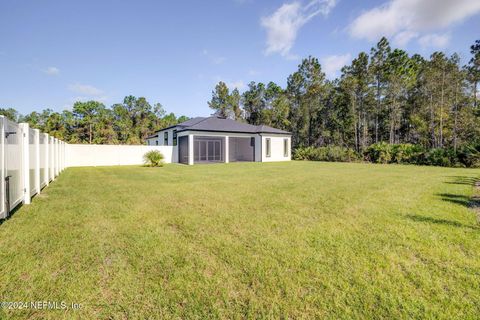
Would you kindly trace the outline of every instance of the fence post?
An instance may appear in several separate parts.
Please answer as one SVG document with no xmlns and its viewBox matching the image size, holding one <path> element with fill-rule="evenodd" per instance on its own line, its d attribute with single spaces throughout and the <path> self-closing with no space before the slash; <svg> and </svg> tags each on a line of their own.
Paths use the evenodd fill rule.
<svg viewBox="0 0 480 320">
<path fill-rule="evenodd" d="M 1 169 L 0 167 L 1 174 L 0 189 L 1 187 L 0 194 L 1 194 L 0 201 L 1 201 L 0 206 L 1 210 L 0 211 L 0 218 L 6 218 L 5 196 L 5 190 L 6 186 L 5 185 L 6 172 L 5 157 L 6 159 L 5 152 L 6 150 L 5 145 L 6 141 L 5 136 L 5 120 L 4 116 L 0 115 L 0 137 L 1 141 L 0 152 L 0 157 Z"/>
<path fill-rule="evenodd" d="M 24 204 L 31 204 L 30 183 L 30 164 L 29 159 L 30 161 L 29 148 L 29 127 L 28 123 L 20 123 L 19 125 L 21 129 L 22 133 L 21 139 L 22 143 L 21 144 L 23 164 L 22 169 L 23 184 L 24 200 L 23 199 Z"/>
<path fill-rule="evenodd" d="M 55 175 L 57 178 L 58 174 L 58 140 L 56 137 L 54 141 L 55 145 L 55 159 L 54 157 L 55 165 Z"/>
<path fill-rule="evenodd" d="M 62 173 L 65 169 L 65 143 L 63 140 L 61 146 L 62 146 L 61 159 L 61 163 Z"/>
<path fill-rule="evenodd" d="M 35 154 L 36 152 L 35 159 L 35 167 L 36 165 L 35 172 L 35 184 L 36 194 L 40 194 L 41 185 L 40 176 L 40 172 L 41 168 L 40 165 L 40 132 L 38 129 L 34 129 L 35 137 Z"/>
<path fill-rule="evenodd" d="M 55 179 L 54 174 L 54 146 L 53 141 L 54 141 L 52 136 L 50 136 L 49 139 L 49 178 L 52 182 Z"/>
<path fill-rule="evenodd" d="M 66 166 L 65 161 L 66 143 L 64 141 L 62 144 L 62 171 L 65 170 Z"/>
<path fill-rule="evenodd" d="M 49 141 L 50 137 L 49 135 L 45 133 L 44 139 L 45 145 L 45 174 L 44 174 L 46 182 L 46 186 L 48 186 L 50 181 L 50 177 L 49 173 L 50 168 L 49 159 L 50 158 L 49 153 Z"/>
</svg>

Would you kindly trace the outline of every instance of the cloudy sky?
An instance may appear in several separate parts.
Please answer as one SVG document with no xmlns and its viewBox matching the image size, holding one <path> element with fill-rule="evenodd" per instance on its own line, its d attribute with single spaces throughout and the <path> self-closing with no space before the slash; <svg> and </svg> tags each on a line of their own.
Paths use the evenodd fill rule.
<svg viewBox="0 0 480 320">
<path fill-rule="evenodd" d="M 125 95 L 145 96 L 151 103 L 161 102 L 168 112 L 190 116 L 210 115 L 207 104 L 213 87 L 220 80 L 243 91 L 249 81 L 274 81 L 284 86 L 288 75 L 294 72 L 301 58 L 310 55 L 318 57 L 329 78 L 336 77 L 339 69 L 361 51 L 368 51 L 382 35 L 386 35 L 394 46 L 427 56 L 436 50 L 442 50 L 448 53 L 458 52 L 466 62 L 469 58 L 469 46 L 480 37 L 480 0 L 404 0 L 382 1 L 329 0 L 279 1 L 239 0 L 183 1 L 90 1 L 21 1 L 3 0 L 0 5 L 0 107 L 13 107 L 23 113 L 49 108 L 59 111 L 71 107 L 74 101 L 93 99 L 104 102 L 107 106 L 121 101 Z"/>
</svg>

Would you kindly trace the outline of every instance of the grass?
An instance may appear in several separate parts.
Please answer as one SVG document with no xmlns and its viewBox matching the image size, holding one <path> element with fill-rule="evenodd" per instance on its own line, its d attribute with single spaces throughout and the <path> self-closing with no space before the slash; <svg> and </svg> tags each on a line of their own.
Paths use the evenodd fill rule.
<svg viewBox="0 0 480 320">
<path fill-rule="evenodd" d="M 468 206 L 473 191 L 472 184 L 480 175 L 480 170 L 389 165 L 354 164 L 308 162 L 254 163 L 186 166 L 169 164 L 163 168 L 123 167 L 69 168 L 28 206 L 24 206 L 0 226 L 0 301 L 62 301 L 81 304 L 80 310 L 0 310 L 0 318 L 58 319 L 63 318 L 95 319 L 202 318 L 395 318 L 477 318 L 480 313 L 480 230 L 473 211 Z"/>
</svg>

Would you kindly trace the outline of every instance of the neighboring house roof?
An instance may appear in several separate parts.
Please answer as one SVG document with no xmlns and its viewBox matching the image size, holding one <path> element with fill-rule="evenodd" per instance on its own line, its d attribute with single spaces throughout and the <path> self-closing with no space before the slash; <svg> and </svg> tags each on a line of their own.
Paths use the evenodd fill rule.
<svg viewBox="0 0 480 320">
<path fill-rule="evenodd" d="M 226 132 L 251 133 L 260 133 L 283 134 L 292 134 L 289 132 L 264 125 L 259 125 L 257 126 L 221 117 L 213 116 L 211 117 L 196 117 L 176 125 L 158 131 L 161 131 L 175 127 L 177 127 L 177 132 L 186 131 L 203 131 Z"/>
<path fill-rule="evenodd" d="M 156 137 L 158 137 L 158 133 L 154 133 L 156 134 L 153 134 L 147 137 L 146 139 L 158 138 Z"/>
</svg>

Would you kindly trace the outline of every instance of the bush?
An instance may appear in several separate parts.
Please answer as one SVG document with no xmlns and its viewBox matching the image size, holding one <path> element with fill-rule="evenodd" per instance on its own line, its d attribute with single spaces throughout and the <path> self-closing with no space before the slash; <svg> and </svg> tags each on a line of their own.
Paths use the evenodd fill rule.
<svg viewBox="0 0 480 320">
<path fill-rule="evenodd" d="M 327 146 L 325 147 L 302 147 L 295 149 L 293 157 L 295 161 L 296 160 L 325 161 L 336 162 L 349 162 L 359 160 L 359 156 L 357 154 L 353 149 L 336 146 Z"/>
<path fill-rule="evenodd" d="M 396 144 L 392 146 L 392 162 L 400 164 L 402 163 L 411 164 L 421 164 L 425 151 L 422 147 L 418 145 L 408 144 Z"/>
<path fill-rule="evenodd" d="M 155 167 L 162 167 L 163 165 L 163 161 L 164 157 L 162 153 L 161 152 L 156 150 L 152 150 L 144 154 L 143 159 L 146 166 Z"/>
<path fill-rule="evenodd" d="M 422 164 L 424 161 L 424 155 L 425 151 L 422 147 L 418 145 L 408 144 L 389 144 L 385 142 L 382 142 L 370 145 L 364 153 L 366 160 L 376 163 L 386 163 L 409 164 Z"/>
<path fill-rule="evenodd" d="M 467 167 L 480 168 L 480 145 L 469 145 L 461 148 L 458 152 L 457 157 L 459 162 L 463 165 Z"/>
<path fill-rule="evenodd" d="M 363 159 L 370 162 L 387 164 L 391 163 L 404 164 L 411 164 L 450 167 L 465 167 L 480 168 L 480 144 L 473 145 L 469 145 L 459 148 L 456 154 L 452 148 L 436 148 L 428 150 L 419 145 L 409 144 L 389 144 L 385 142 L 380 142 L 369 146 L 363 153 Z M 336 146 L 328 146 L 326 147 L 302 147 L 294 149 L 293 158 L 295 160 L 326 161 L 346 162 L 357 161 L 362 159 L 353 149 Z"/>
<path fill-rule="evenodd" d="M 365 156 L 368 161 L 376 163 L 390 163 L 392 160 L 393 147 L 389 144 L 384 142 L 380 142 L 380 143 L 373 144 L 368 147 L 365 152 Z"/>
<path fill-rule="evenodd" d="M 314 159 L 313 155 L 315 151 L 315 148 L 313 147 L 298 147 L 300 148 L 296 148 L 293 153 L 293 159 L 296 160 L 314 160 L 313 157 Z"/>
<path fill-rule="evenodd" d="M 435 148 L 430 150 L 425 153 L 424 163 L 423 164 L 435 166 L 440 166 L 447 167 L 454 166 L 456 163 L 456 157 L 452 150 L 439 148 Z"/>
</svg>

